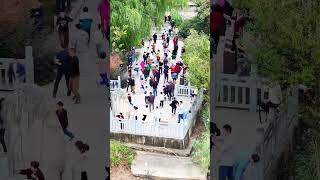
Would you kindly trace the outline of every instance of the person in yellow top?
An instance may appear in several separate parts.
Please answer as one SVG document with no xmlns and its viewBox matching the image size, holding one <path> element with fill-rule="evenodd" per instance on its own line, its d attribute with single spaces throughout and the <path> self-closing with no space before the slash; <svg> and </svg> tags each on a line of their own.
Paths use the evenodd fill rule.
<svg viewBox="0 0 320 180">
<path fill-rule="evenodd" d="M 156 56 L 157 61 L 159 62 L 161 57 L 160 56 L 160 50 L 158 50 Z"/>
</svg>

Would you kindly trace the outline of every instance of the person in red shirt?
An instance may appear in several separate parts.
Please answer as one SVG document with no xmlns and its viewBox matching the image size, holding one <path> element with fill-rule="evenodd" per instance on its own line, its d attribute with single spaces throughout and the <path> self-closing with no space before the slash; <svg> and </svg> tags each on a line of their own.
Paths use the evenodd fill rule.
<svg viewBox="0 0 320 180">
<path fill-rule="evenodd" d="M 173 83 L 175 83 L 178 77 L 178 74 L 176 66 L 178 65 L 171 64 L 173 65 L 170 67 L 172 79 L 173 79 Z"/>
<path fill-rule="evenodd" d="M 213 38 L 215 46 L 214 50 L 216 53 L 217 48 L 220 38 L 221 32 L 223 28 L 224 22 L 225 24 L 225 19 L 223 15 L 222 8 L 218 5 L 214 5 L 210 8 L 212 8 L 212 10 L 210 14 L 210 30 L 211 38 Z"/>
</svg>

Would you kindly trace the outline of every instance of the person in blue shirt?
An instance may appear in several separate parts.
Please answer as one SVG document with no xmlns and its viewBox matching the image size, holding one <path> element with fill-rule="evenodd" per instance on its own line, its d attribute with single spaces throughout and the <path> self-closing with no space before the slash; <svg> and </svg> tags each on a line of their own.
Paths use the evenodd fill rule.
<svg viewBox="0 0 320 180">
<path fill-rule="evenodd" d="M 246 151 L 240 151 L 236 156 L 235 161 L 233 165 L 233 173 L 234 177 L 233 180 L 242 180 L 244 173 L 246 170 L 246 169 L 250 163 L 256 163 L 260 161 L 260 158 L 258 154 L 254 154 L 250 155 L 251 154 Z"/>
<path fill-rule="evenodd" d="M 88 45 L 90 42 L 91 27 L 93 20 L 93 19 L 91 15 L 89 14 L 88 9 L 89 11 L 88 7 L 84 7 L 83 9 L 83 13 L 80 15 L 79 20 L 82 31 L 83 30 L 87 32 L 89 37 L 88 40 Z"/>
<path fill-rule="evenodd" d="M 16 58 L 15 61 L 17 62 L 11 63 L 9 65 L 8 72 L 9 82 L 12 83 L 18 80 L 19 83 L 25 83 L 26 81 L 26 70 L 25 66 L 21 63 L 20 63 L 19 59 Z"/>
</svg>

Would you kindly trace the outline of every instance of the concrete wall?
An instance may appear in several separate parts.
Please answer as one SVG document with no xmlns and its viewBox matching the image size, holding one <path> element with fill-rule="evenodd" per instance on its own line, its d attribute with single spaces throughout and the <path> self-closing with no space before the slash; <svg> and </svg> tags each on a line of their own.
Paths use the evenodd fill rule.
<svg viewBox="0 0 320 180">
<path fill-rule="evenodd" d="M 190 136 L 188 135 L 186 135 L 184 139 L 178 139 L 166 138 L 158 137 L 146 136 L 130 134 L 120 133 L 110 133 L 112 139 L 118 140 L 123 142 L 127 142 L 145 145 L 149 145 L 153 146 L 170 148 L 179 149 L 186 149 L 188 146 L 190 140 Z"/>
</svg>

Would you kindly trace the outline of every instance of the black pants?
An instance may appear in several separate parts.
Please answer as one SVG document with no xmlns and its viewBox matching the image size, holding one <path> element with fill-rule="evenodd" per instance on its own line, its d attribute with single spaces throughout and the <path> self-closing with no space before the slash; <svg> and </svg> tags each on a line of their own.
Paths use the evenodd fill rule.
<svg viewBox="0 0 320 180">
<path fill-rule="evenodd" d="M 4 138 L 5 133 L 5 129 L 0 129 L 0 142 L 2 145 L 4 153 L 5 152 L 7 152 L 7 149 Z"/>
<path fill-rule="evenodd" d="M 172 107 L 172 114 L 176 114 L 176 111 L 177 107 Z"/>
<path fill-rule="evenodd" d="M 220 33 L 218 32 L 212 32 L 211 35 L 214 41 L 214 51 L 216 54 L 218 45 L 220 38 Z"/>
<path fill-rule="evenodd" d="M 164 108 L 163 107 L 164 101 L 161 100 L 160 103 L 160 107 Z"/>
<path fill-rule="evenodd" d="M 58 69 L 55 82 L 54 85 L 53 95 L 55 96 L 56 95 L 58 90 L 59 84 L 62 78 L 62 76 L 65 76 L 66 83 L 68 90 L 68 95 L 70 91 L 69 85 L 70 75 L 70 73 L 68 72 L 63 71 L 65 70 L 59 69 Z"/>
<path fill-rule="evenodd" d="M 81 174 L 81 180 L 88 180 L 87 173 L 86 171 L 82 171 Z"/>
<path fill-rule="evenodd" d="M 161 75 L 162 73 L 162 69 L 163 69 L 160 65 L 159 70 Z M 159 77 L 159 79 L 160 79 L 160 78 Z"/>
<path fill-rule="evenodd" d="M 164 73 L 164 82 L 166 82 L 167 81 L 168 83 L 168 77 L 169 79 L 168 73 Z"/>
</svg>

